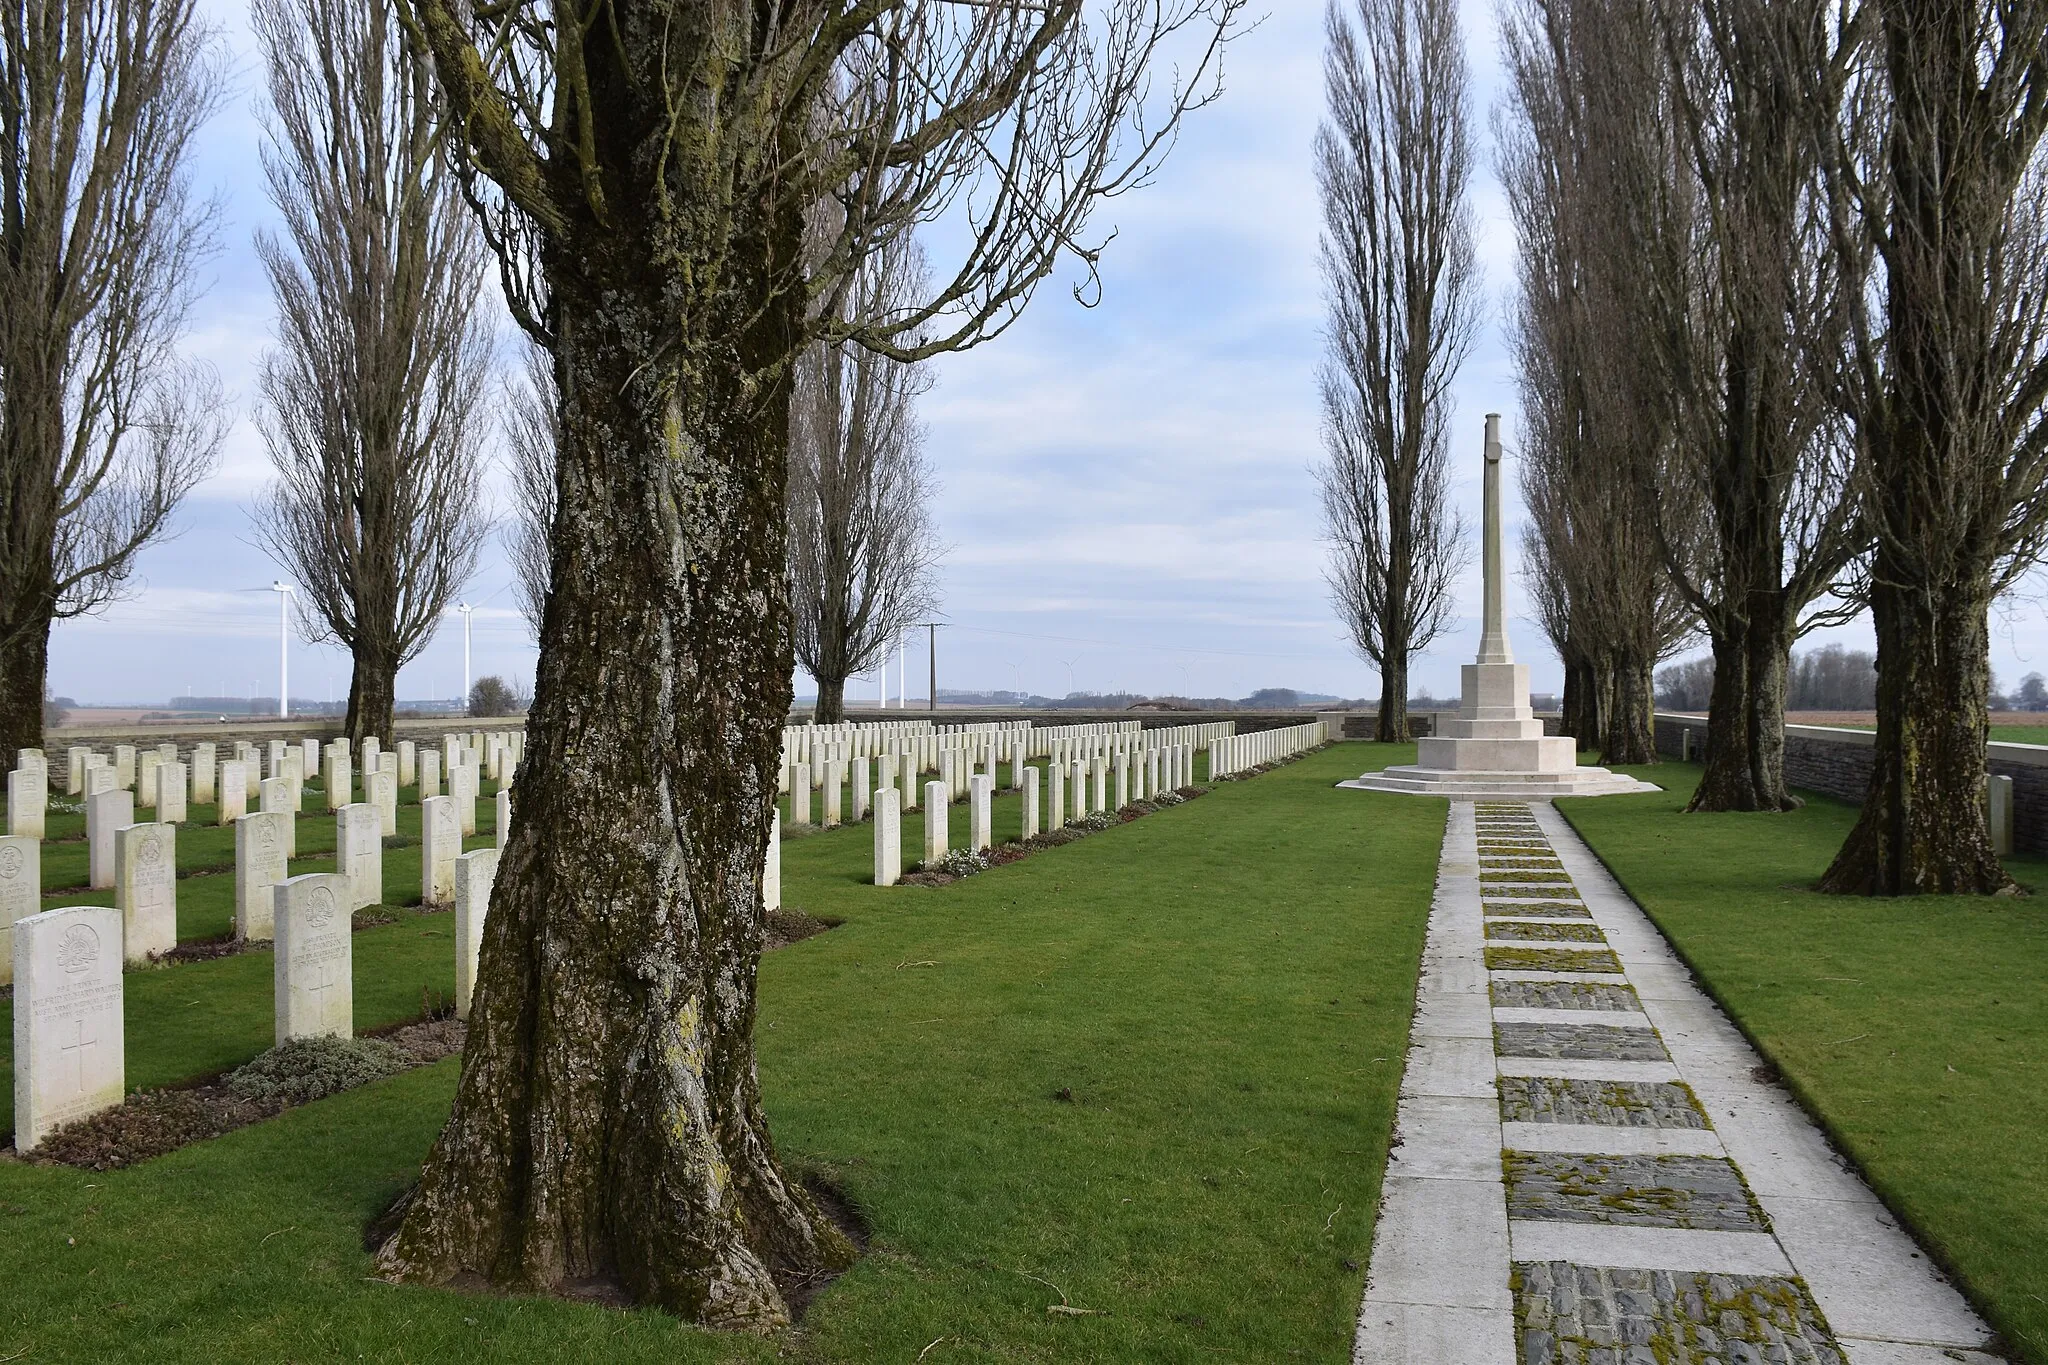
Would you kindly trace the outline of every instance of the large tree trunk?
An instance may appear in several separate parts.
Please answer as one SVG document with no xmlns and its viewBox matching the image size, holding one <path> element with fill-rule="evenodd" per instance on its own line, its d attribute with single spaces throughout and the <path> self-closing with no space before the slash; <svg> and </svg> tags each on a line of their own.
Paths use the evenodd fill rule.
<svg viewBox="0 0 2048 1365">
<path fill-rule="evenodd" d="M 1600 683 L 1600 672 L 1594 663 L 1582 654 L 1572 653 L 1565 663 L 1565 691 L 1562 700 L 1562 731 L 1574 737 L 1580 751 L 1596 750 L 1604 739 L 1604 728 L 1601 712 L 1602 689 Z"/>
<path fill-rule="evenodd" d="M 1781 595 L 1758 593 L 1746 620 L 1730 622 L 1713 640 L 1714 678 L 1701 781 L 1687 811 L 1790 811 L 1802 804 L 1787 788 L 1784 775 L 1784 714 L 1790 646 Z"/>
<path fill-rule="evenodd" d="M 820 677 L 816 680 L 818 688 L 817 700 L 814 709 L 814 719 L 818 724 L 837 723 L 844 719 L 844 701 L 845 677 L 841 675 L 834 677 Z"/>
<path fill-rule="evenodd" d="M 1409 739 L 1406 705 L 1409 680 L 1408 658 L 1404 651 L 1397 655 L 1390 652 L 1381 665 L 1382 690 L 1379 705 L 1375 739 L 1383 743 L 1404 743 Z"/>
<path fill-rule="evenodd" d="M 792 212 L 761 222 L 758 205 L 723 203 L 714 184 L 690 191 L 713 214 L 620 212 L 606 229 L 574 232 L 548 252 L 561 406 L 560 503 L 528 749 L 516 779 L 523 803 L 496 882 L 456 1104 L 383 1262 L 390 1274 L 439 1282 L 469 1270 L 501 1286 L 559 1290 L 610 1280 L 633 1298 L 712 1325 L 767 1331 L 789 1320 L 777 1281 L 847 1264 L 852 1246 L 780 1168 L 761 1108 L 752 1035 L 764 920 L 760 884 L 792 667 L 783 529 L 790 355 L 802 297 L 788 286 L 800 228 Z"/>
<path fill-rule="evenodd" d="M 1611 703 L 1607 710 L 1605 736 L 1601 761 L 1603 765 L 1644 765 L 1657 763 L 1653 726 L 1653 660 L 1620 656 L 1611 672 Z"/>
<path fill-rule="evenodd" d="M 43 722 L 46 685 L 49 623 L 46 617 L 40 624 L 32 621 L 24 623 L 0 620 L 0 640 L 11 639 L 11 643 L 0 644 L 0 763 L 11 768 L 16 751 L 23 748 L 40 748 L 44 745 Z"/>
<path fill-rule="evenodd" d="M 1994 893 L 2014 887 L 1992 849 L 1983 808 L 1988 732 L 1988 582 L 1947 584 L 1935 591 L 1901 586 L 1904 577 L 1890 577 L 1882 550 L 1872 578 L 1871 598 L 1879 660 L 1875 765 L 1858 821 L 1819 885 L 1824 891 L 1870 895 Z"/>
<path fill-rule="evenodd" d="M 360 643 L 353 652 L 351 682 L 345 726 L 346 736 L 358 753 L 363 740 L 375 736 L 386 746 L 393 742 L 397 662 L 391 651 Z"/>
</svg>

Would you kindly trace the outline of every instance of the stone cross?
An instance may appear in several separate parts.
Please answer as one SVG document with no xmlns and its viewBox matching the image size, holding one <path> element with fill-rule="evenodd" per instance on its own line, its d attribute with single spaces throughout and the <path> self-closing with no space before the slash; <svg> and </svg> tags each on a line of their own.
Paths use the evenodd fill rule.
<svg viewBox="0 0 2048 1365">
<path fill-rule="evenodd" d="M 454 797 L 431 797 L 422 803 L 421 841 L 422 899 L 427 905 L 441 907 L 449 905 L 454 893 L 453 881 L 455 859 L 460 855 L 462 839 Z"/>
<path fill-rule="evenodd" d="M 12 926 L 18 920 L 40 912 L 40 841 L 32 836 L 0 836 L 0 985 L 13 980 Z"/>
<path fill-rule="evenodd" d="M 115 883 L 116 870 L 114 833 L 119 828 L 134 824 L 134 792 L 116 789 L 100 793 L 87 799 L 87 829 L 89 852 L 89 887 L 94 890 L 111 889 Z"/>
<path fill-rule="evenodd" d="M 495 849 L 482 849 L 457 857 L 454 874 L 456 958 L 456 1016 L 466 1021 L 470 1016 L 482 936 L 500 856 Z"/>
<path fill-rule="evenodd" d="M 292 817 L 280 811 L 243 815 L 235 821 L 236 876 L 235 895 L 236 938 L 245 941 L 268 941 L 274 937 L 274 887 L 288 877 L 287 837 Z"/>
<path fill-rule="evenodd" d="M 338 871 L 347 878 L 349 890 L 348 910 L 383 902 L 382 828 L 381 814 L 376 806 L 366 802 L 346 805 L 336 813 Z"/>
<path fill-rule="evenodd" d="M 19 1152 L 33 1151 L 53 1129 L 122 1103 L 125 1090 L 121 912 L 104 906 L 47 910 L 13 922 L 15 1146 Z"/>
<path fill-rule="evenodd" d="M 347 901 L 351 893 L 348 876 L 337 873 L 318 873 L 289 878 L 273 887 L 276 940 L 274 959 L 275 1042 L 280 1045 L 293 1038 L 324 1036 L 350 1037 L 353 1033 L 352 974 L 352 920 Z"/>
<path fill-rule="evenodd" d="M 901 793 L 893 787 L 881 787 L 874 792 L 873 825 L 873 879 L 876 886 L 894 886 L 901 876 Z"/>
<path fill-rule="evenodd" d="M 176 946 L 176 882 L 175 827 L 165 823 L 141 823 L 115 830 L 116 862 L 115 902 L 123 917 L 124 961 L 142 964 Z"/>
</svg>

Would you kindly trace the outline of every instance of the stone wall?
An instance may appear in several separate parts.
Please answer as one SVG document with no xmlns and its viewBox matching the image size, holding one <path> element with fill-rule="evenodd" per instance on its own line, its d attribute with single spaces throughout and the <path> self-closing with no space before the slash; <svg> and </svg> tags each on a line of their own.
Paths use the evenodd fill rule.
<svg viewBox="0 0 2048 1365">
<path fill-rule="evenodd" d="M 1786 736 L 1786 774 L 1790 786 L 1859 804 L 1865 795 L 1874 763 L 1874 732 L 1831 727 L 1789 725 Z M 1992 742 L 1987 749 L 1989 771 L 2013 780 L 2015 849 L 2032 853 L 2048 853 L 2048 746 Z M 1706 716 L 1658 713 L 1655 720 L 1658 753 L 1669 758 L 1680 758 L 1686 730 L 1692 731 L 1692 755 L 1696 758 L 1707 731 Z"/>
</svg>

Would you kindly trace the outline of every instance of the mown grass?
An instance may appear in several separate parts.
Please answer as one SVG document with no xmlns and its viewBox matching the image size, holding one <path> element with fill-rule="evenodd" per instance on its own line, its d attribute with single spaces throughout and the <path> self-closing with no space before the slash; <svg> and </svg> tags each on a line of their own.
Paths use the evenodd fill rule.
<svg viewBox="0 0 2048 1365">
<path fill-rule="evenodd" d="M 1347 1361 L 1388 1138 L 1445 807 L 1441 802 L 1332 788 L 1369 763 L 1412 761 L 1412 749 L 1346 745 L 1134 822 L 937 889 L 869 886 L 869 828 L 818 832 L 783 844 L 785 903 L 846 923 L 763 959 L 759 1042 L 765 1100 L 784 1156 L 839 1183 L 875 1228 L 871 1253 L 818 1300 L 798 1333 L 770 1344 L 696 1332 L 657 1314 L 389 1286 L 371 1281 L 360 1230 L 414 1175 L 453 1091 L 454 1061 L 383 1081 L 127 1171 L 104 1174 L 0 1164 L 0 1354 L 32 1359 L 239 1359 L 743 1361 L 1157 1360 Z M 268 985 L 225 976 L 240 959 L 142 974 L 268 1004 Z M 138 990 L 130 995 L 130 1043 L 173 1020 Z M 1014 797 L 997 808 L 998 835 L 1014 831 Z M 422 920 L 359 933 L 401 938 Z M 358 1015 L 372 974 L 358 958 Z M 1062 1299 L 1091 1316 L 1048 1314 Z"/>
<path fill-rule="evenodd" d="M 2048 861 L 2022 857 L 2008 866 L 2038 894 L 2018 899 L 1945 897 L 1857 900 L 1812 892 L 1855 819 L 1854 807 L 1820 796 L 1790 815 L 1683 815 L 1700 773 L 1697 765 L 1672 763 L 1633 771 L 1668 788 L 1664 793 L 1558 802 L 1562 810 L 1838 1143 L 2025 1360 L 2048 1360 L 2048 1056 Z"/>
</svg>

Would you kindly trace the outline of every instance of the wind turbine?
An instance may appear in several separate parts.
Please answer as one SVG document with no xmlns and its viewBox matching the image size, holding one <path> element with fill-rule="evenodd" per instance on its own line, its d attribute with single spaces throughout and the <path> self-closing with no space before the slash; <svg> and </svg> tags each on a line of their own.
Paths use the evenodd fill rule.
<svg viewBox="0 0 2048 1365">
<path fill-rule="evenodd" d="M 274 580 L 270 590 L 279 593 L 280 611 L 280 660 L 279 719 L 289 719 L 287 610 L 294 591 L 292 586 L 280 580 Z"/>
<path fill-rule="evenodd" d="M 479 608 L 476 604 L 458 603 L 455 609 L 462 614 L 464 621 L 464 657 L 462 702 L 467 706 L 471 688 L 471 623 L 472 613 Z"/>
</svg>

